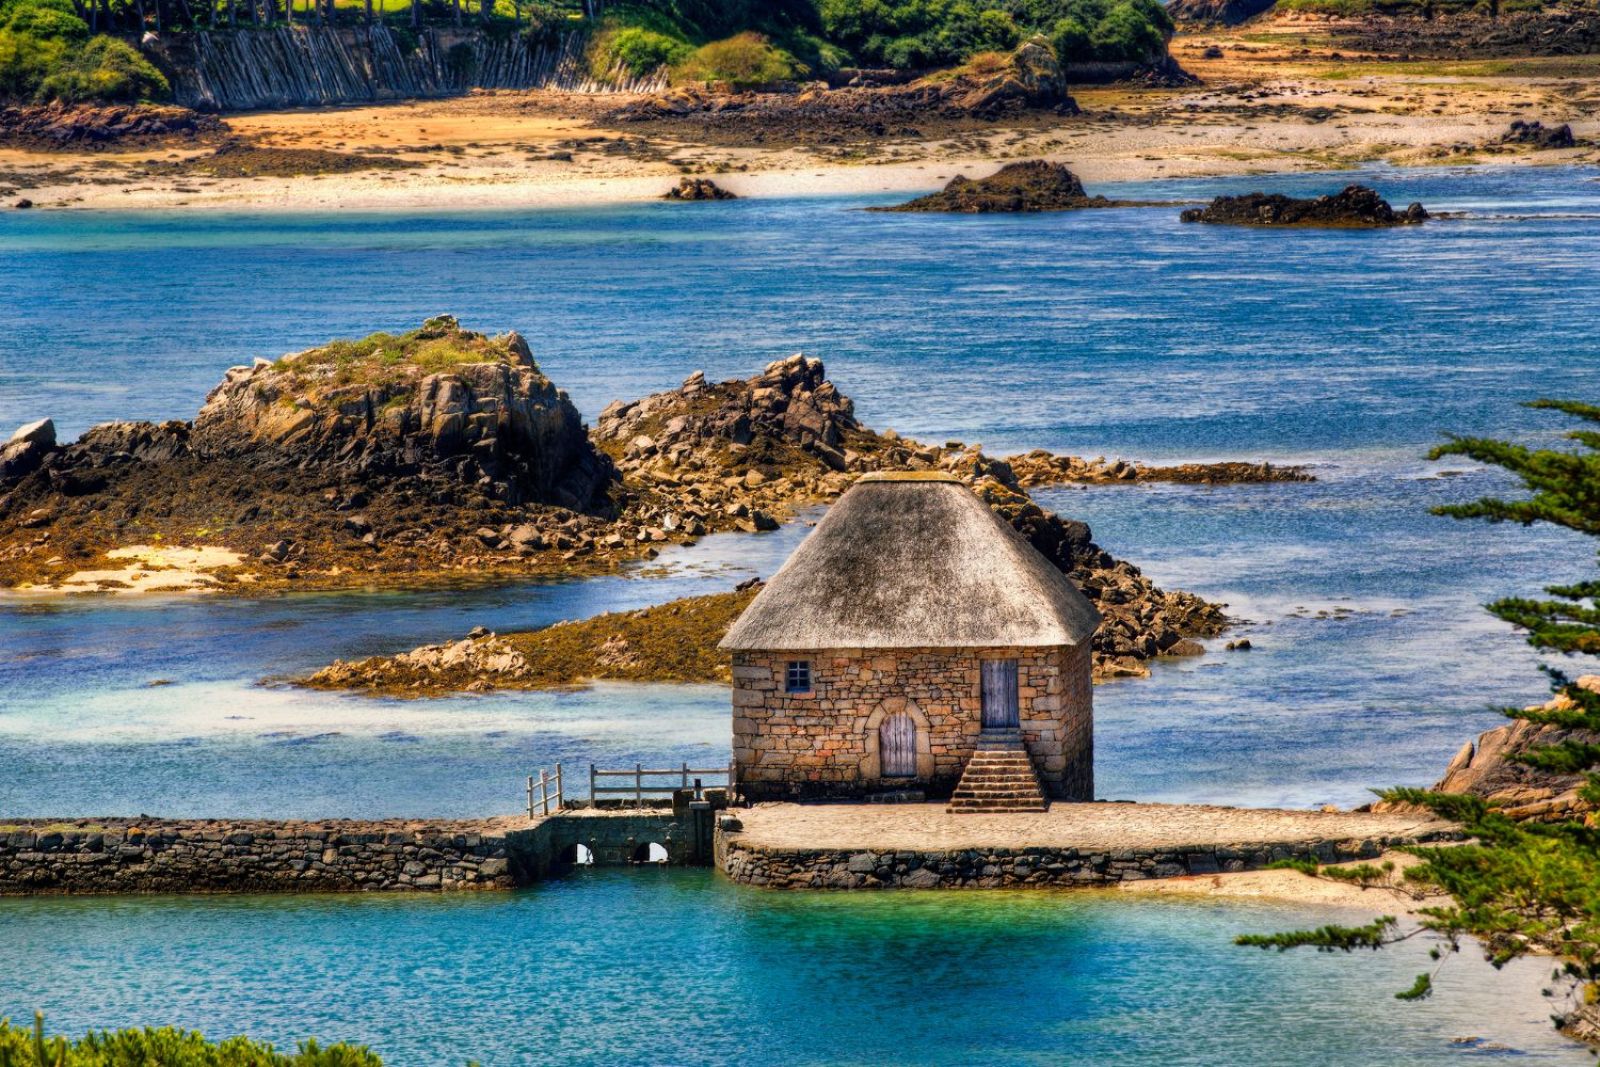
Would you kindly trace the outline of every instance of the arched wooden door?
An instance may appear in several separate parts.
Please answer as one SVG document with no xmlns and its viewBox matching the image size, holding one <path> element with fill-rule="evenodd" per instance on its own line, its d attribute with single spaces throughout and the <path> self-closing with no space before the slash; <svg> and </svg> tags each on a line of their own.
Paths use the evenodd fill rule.
<svg viewBox="0 0 1600 1067">
<path fill-rule="evenodd" d="M 903 711 L 884 718 L 880 726 L 880 764 L 882 777 L 914 777 L 916 772 L 916 725 L 911 716 Z"/>
</svg>

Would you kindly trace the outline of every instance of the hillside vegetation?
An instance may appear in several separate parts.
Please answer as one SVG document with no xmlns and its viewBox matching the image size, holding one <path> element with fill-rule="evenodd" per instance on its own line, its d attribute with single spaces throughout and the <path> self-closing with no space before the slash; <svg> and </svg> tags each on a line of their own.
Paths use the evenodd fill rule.
<svg viewBox="0 0 1600 1067">
<path fill-rule="evenodd" d="M 92 34 L 88 23 L 77 13 L 69 0 L 3 0 L 0 4 L 0 98 L 35 101 L 134 101 L 165 98 L 170 92 L 166 78 L 125 41 L 109 36 Z"/>
<path fill-rule="evenodd" d="M 818 76 L 849 66 L 916 71 L 955 66 L 987 53 L 1013 49 L 1032 35 L 1048 38 L 1060 59 L 1067 62 L 1146 62 L 1161 59 L 1174 26 L 1159 0 L 783 0 L 766 5 L 733 0 L 657 0 L 608 8 L 598 26 L 589 51 L 590 68 L 595 77 L 642 76 L 666 68 L 673 83 L 722 82 L 740 88 Z"/>
</svg>

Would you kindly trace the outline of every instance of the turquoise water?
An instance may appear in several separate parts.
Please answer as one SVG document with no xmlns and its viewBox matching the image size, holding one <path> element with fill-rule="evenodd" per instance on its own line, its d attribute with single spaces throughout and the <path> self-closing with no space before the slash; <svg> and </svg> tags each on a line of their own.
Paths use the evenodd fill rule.
<svg viewBox="0 0 1600 1067">
<path fill-rule="evenodd" d="M 1154 676 L 1097 688 L 1097 790 L 1106 797 L 1300 805 L 1362 803 L 1373 786 L 1430 783 L 1463 740 L 1501 721 L 1493 707 L 1541 697 L 1533 655 L 1479 604 L 1592 572 L 1593 544 L 1558 532 L 1451 524 L 1426 509 L 1506 488 L 1493 474 L 1420 458 L 1447 431 L 1552 437 L 1562 424 L 1515 406 L 1534 395 L 1600 396 L 1600 366 L 1587 323 L 1600 298 L 1600 187 L 1589 169 L 1378 172 L 1386 193 L 1469 216 L 1398 233 L 1270 233 L 1179 226 L 1168 208 L 1020 218 L 902 217 L 853 210 L 884 197 L 413 217 L 0 214 L 0 428 L 50 414 L 68 435 L 110 417 L 188 417 L 228 365 L 451 310 L 476 329 L 521 329 L 545 368 L 591 417 L 609 400 L 674 385 L 693 370 L 740 377 L 799 348 L 821 356 L 866 423 L 927 437 L 1148 459 L 1265 458 L 1314 464 L 1312 485 L 1054 489 L 1041 501 L 1092 525 L 1101 544 L 1159 579 L 1229 603 L 1256 650 L 1158 664 Z M 0 901 L 0 1013 L 46 1008 L 61 1025 L 179 1022 L 217 1031 L 370 1040 L 402 1062 L 522 1062 L 549 1048 L 579 1062 L 841 1062 L 1432 1063 L 1502 1053 L 1449 1040 L 1481 1033 L 1553 1063 L 1576 1059 L 1545 1027 L 1534 966 L 1493 980 L 1473 960 L 1446 968 L 1447 996 L 1413 1007 L 1388 997 L 1421 967 L 1410 949 L 1373 958 L 1255 955 L 1228 946 L 1233 932 L 1326 918 L 1263 906 L 1081 897 L 776 897 L 747 893 L 689 872 L 582 878 L 515 895 L 445 900 Z M 516 810 L 522 776 L 541 765 L 726 759 L 727 694 L 716 686 L 625 686 L 402 703 L 296 691 L 280 679 L 328 662 L 453 637 L 480 623 L 500 631 L 651 603 L 771 573 L 809 528 L 801 522 L 769 535 L 715 537 L 614 578 L 469 590 L 139 602 L 0 597 L 0 815 L 469 816 Z M 1362 174 L 1129 185 L 1127 196 L 1190 197 L 1255 187 L 1322 192 Z"/>
<path fill-rule="evenodd" d="M 1420 945 L 1356 957 L 1265 953 L 1231 946 L 1234 933 L 1328 920 L 1327 912 L 1265 904 L 1125 899 L 1101 893 L 773 894 L 731 887 L 703 871 L 588 872 L 524 892 L 436 898 L 189 898 L 0 901 L 9 961 L 0 986 L 0 1011 L 36 1003 L 69 1032 L 107 1020 L 161 1021 L 289 1041 L 305 1033 L 369 1042 L 393 1064 L 523 1063 L 825 1065 L 1021 1063 L 1038 1064 L 1444 1065 L 1507 1057 L 1529 1064 L 1580 1064 L 1591 1059 L 1550 1029 L 1537 988 L 1546 965 L 1527 962 L 1495 976 L 1474 956 L 1449 961 L 1433 1001 L 1408 1006 L 1390 996 L 1429 965 Z"/>
</svg>

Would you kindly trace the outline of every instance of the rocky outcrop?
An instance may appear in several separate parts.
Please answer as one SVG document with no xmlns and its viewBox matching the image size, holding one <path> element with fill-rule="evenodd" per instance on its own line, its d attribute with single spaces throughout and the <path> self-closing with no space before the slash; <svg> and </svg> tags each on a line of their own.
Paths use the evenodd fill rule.
<svg viewBox="0 0 1600 1067">
<path fill-rule="evenodd" d="M 229 370 L 195 418 L 189 447 L 202 457 L 249 457 L 257 466 L 292 466 L 301 470 L 330 469 L 378 478 L 427 477 L 482 487 L 507 503 L 542 502 L 585 511 L 604 498 L 610 479 L 609 465 L 593 451 L 576 406 L 540 372 L 525 341 L 515 331 L 495 340 L 462 329 L 454 318 L 441 315 L 405 337 L 341 343 Z"/>
<path fill-rule="evenodd" d="M 760 582 L 751 579 L 730 592 L 681 599 L 635 611 L 607 613 L 580 621 L 562 622 L 539 630 L 496 635 L 479 628 L 460 641 L 425 646 L 394 656 L 334 662 L 301 682 L 312 688 L 345 689 L 410 697 L 461 691 L 566 688 L 596 679 L 668 682 L 730 682 L 729 658 L 715 646 L 759 590 Z"/>
<path fill-rule="evenodd" d="M 900 212 L 990 213 L 1023 213 L 1123 206 L 1124 202 L 1112 201 L 1102 196 L 1089 197 L 1078 178 L 1063 165 L 1040 160 L 1005 164 L 997 173 L 975 180 L 958 174 L 941 191 L 895 206 L 875 210 Z"/>
<path fill-rule="evenodd" d="M 1183 210 L 1181 221 L 1258 226 L 1351 228 L 1373 228 L 1416 224 L 1427 220 L 1430 216 L 1420 203 L 1413 203 L 1399 213 L 1372 188 L 1352 184 L 1337 194 L 1304 199 L 1278 194 L 1252 193 L 1239 196 L 1217 197 L 1206 207 Z"/>
<path fill-rule="evenodd" d="M 1593 810 L 1593 806 L 1577 794 L 1587 780 L 1582 772 L 1564 773 L 1532 767 L 1515 759 L 1530 750 L 1570 740 L 1590 744 L 1600 743 L 1600 734 L 1515 719 L 1507 725 L 1481 733 L 1476 740 L 1465 744 L 1452 760 L 1434 791 L 1475 795 L 1499 804 L 1511 818 L 1538 821 L 1549 821 L 1582 818 Z M 1573 710 L 1574 704 L 1560 693 L 1537 710 Z M 1594 692 L 1600 692 L 1600 675 L 1584 675 L 1575 684 Z"/>
<path fill-rule="evenodd" d="M 1063 484 L 1107 484 L 1127 482 L 1165 482 L 1213 485 L 1249 483 L 1306 482 L 1316 480 L 1304 467 L 1232 461 L 1161 466 L 1135 464 L 1122 459 L 1086 458 L 1056 454 L 1043 450 L 1035 450 L 1025 454 L 1007 457 L 1006 461 L 1021 486 L 1027 488 Z"/>
<path fill-rule="evenodd" d="M 0 483 L 17 480 L 39 468 L 46 457 L 56 447 L 56 433 L 52 419 L 45 418 L 19 427 L 0 450 Z"/>
<path fill-rule="evenodd" d="M 186 108 L 155 105 L 133 105 L 67 104 L 57 103 L 0 107 L 0 144 L 37 149 L 70 149 L 78 151 L 100 147 L 162 142 L 176 138 L 187 140 L 226 131 L 226 125 L 218 118 L 197 113 Z"/>
<path fill-rule="evenodd" d="M 675 201 L 715 201 L 736 199 L 735 194 L 722 188 L 710 179 L 685 177 L 680 180 L 678 185 L 663 195 L 663 199 Z"/>
<path fill-rule="evenodd" d="M 1370 11 L 1354 19 L 1334 20 L 1328 27 L 1334 44 L 1342 49 L 1387 58 L 1437 57 L 1457 59 L 1499 57 L 1560 56 L 1590 55 L 1600 51 L 1600 13 L 1590 5 L 1541 5 L 1529 10 L 1504 10 L 1512 5 L 1501 4 L 1497 13 L 1487 4 L 1455 12 L 1437 13 L 1431 18 L 1389 15 Z"/>
<path fill-rule="evenodd" d="M 703 131 L 721 129 L 758 134 L 763 143 L 786 139 L 807 143 L 849 134 L 885 135 L 931 119 L 987 119 L 1029 109 L 1046 109 L 1073 115 L 1079 110 L 1067 91 L 1067 81 L 1052 49 L 1041 38 L 1024 42 L 1002 62 L 979 69 L 959 69 L 954 75 L 900 82 L 861 77 L 843 88 L 830 88 L 826 82 L 810 83 L 793 91 L 728 93 L 687 85 L 626 105 L 608 116 L 616 123 L 660 122 L 675 125 L 692 123 Z"/>
<path fill-rule="evenodd" d="M 1565 149 L 1576 147 L 1577 141 L 1569 124 L 1547 127 L 1538 121 L 1514 120 L 1506 133 L 1499 138 L 1498 144 L 1526 146 L 1539 150 Z"/>
<path fill-rule="evenodd" d="M 1192 26 L 1218 25 L 1225 26 L 1239 25 L 1271 9 L 1276 0 L 1172 0 L 1167 6 L 1168 13 L 1176 23 Z"/>
<path fill-rule="evenodd" d="M 419 891 L 510 888 L 513 884 L 505 835 L 516 820 L 475 822 L 334 820 L 315 822 L 252 820 L 141 820 L 81 820 L 76 823 L 25 821 L 0 829 L 0 895 L 175 893 Z"/>
<path fill-rule="evenodd" d="M 173 35 L 152 42 L 147 52 L 167 72 L 176 102 L 202 110 L 219 111 L 311 106 L 447 96 L 479 88 L 542 88 L 584 92 L 644 92 L 659 85 L 658 75 L 601 82 L 594 78 L 583 52 L 589 36 L 582 28 L 550 35 L 493 32 L 474 28 L 426 27 L 416 34 L 381 23 L 339 27 L 302 24 Z"/>
</svg>

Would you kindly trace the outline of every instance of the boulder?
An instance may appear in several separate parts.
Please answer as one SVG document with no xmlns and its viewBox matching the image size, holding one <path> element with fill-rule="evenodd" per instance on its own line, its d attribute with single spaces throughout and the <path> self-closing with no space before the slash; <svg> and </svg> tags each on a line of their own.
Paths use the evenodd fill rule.
<svg viewBox="0 0 1600 1067">
<path fill-rule="evenodd" d="M 1574 148 L 1577 142 L 1570 125 L 1564 124 L 1557 126 L 1547 127 L 1538 121 L 1513 120 L 1507 132 L 1498 140 L 1502 144 L 1525 145 L 1540 150 Z"/>
<path fill-rule="evenodd" d="M 996 212 L 1021 213 L 1118 206 L 1119 202 L 1088 196 L 1078 178 L 1062 164 L 1036 160 L 1006 164 L 994 174 L 975 180 L 957 174 L 943 190 L 893 207 L 876 209 L 899 212 L 989 213 Z"/>
<path fill-rule="evenodd" d="M 737 199 L 736 195 L 718 185 L 710 179 L 685 177 L 680 180 L 678 185 L 663 195 L 663 199 L 674 201 L 716 201 Z"/>
<path fill-rule="evenodd" d="M 493 339 L 461 328 L 452 316 L 439 316 L 399 339 L 380 334 L 361 342 L 344 342 L 228 371 L 222 383 L 210 393 L 194 422 L 189 446 L 203 457 L 251 457 L 255 462 L 384 478 L 428 476 L 487 487 L 508 503 L 545 502 L 582 510 L 595 506 L 604 496 L 612 477 L 610 464 L 591 447 L 577 409 L 538 369 L 524 339 L 514 332 Z"/>
<path fill-rule="evenodd" d="M 1208 206 L 1183 210 L 1180 221 L 1258 226 L 1352 228 L 1374 228 L 1418 224 L 1431 217 L 1419 202 L 1398 212 L 1372 188 L 1351 184 L 1337 194 L 1310 198 L 1295 198 L 1280 194 L 1251 193 L 1240 196 L 1218 196 Z"/>
</svg>

